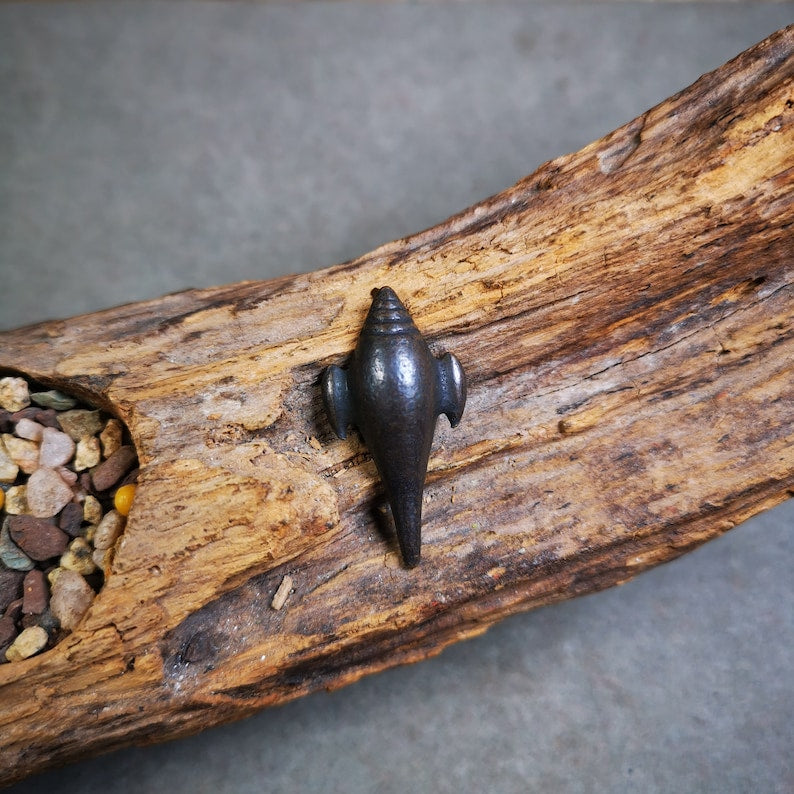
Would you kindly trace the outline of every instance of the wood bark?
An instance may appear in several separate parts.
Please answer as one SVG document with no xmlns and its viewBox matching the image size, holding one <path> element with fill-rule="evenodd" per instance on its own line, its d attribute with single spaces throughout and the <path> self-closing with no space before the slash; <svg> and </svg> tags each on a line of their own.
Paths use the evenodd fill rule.
<svg viewBox="0 0 794 794">
<path fill-rule="evenodd" d="M 105 586 L 79 627 L 57 647 L 27 661 L 0 667 L 0 753 L 6 782 L 86 754 L 188 734 L 323 687 L 338 687 L 371 672 L 434 654 L 511 613 L 618 584 L 719 534 L 792 493 L 794 192 L 794 28 L 787 28 L 603 139 L 547 164 L 515 186 L 424 233 L 385 246 L 353 262 L 308 275 L 187 292 L 0 335 L 0 367 L 79 394 L 117 414 L 130 428 L 143 467 L 137 497 Z M 358 439 L 336 440 L 325 419 L 318 386 L 322 369 L 349 356 L 369 305 L 371 288 L 389 284 L 403 298 L 436 354 L 454 350 L 469 374 L 469 402 L 459 428 L 439 421 L 425 495 L 423 561 L 414 571 L 402 567 L 371 459 Z M 293 585 L 281 610 L 270 603 L 286 575 Z"/>
</svg>

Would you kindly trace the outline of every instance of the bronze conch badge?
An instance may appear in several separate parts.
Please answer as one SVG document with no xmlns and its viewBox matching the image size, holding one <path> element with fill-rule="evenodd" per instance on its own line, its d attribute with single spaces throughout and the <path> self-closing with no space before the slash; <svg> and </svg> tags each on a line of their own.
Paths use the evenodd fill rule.
<svg viewBox="0 0 794 794">
<path fill-rule="evenodd" d="M 434 357 L 404 305 L 390 287 L 373 290 L 373 301 L 348 368 L 344 370 L 335 365 L 328 366 L 322 376 L 322 393 L 332 428 L 339 437 L 345 439 L 350 424 L 357 427 L 374 459 L 391 507 L 403 560 L 407 567 L 414 567 L 420 560 L 422 496 L 437 416 L 445 413 L 453 428 L 460 422 L 466 400 L 466 378 L 458 359 L 449 352 L 439 359 Z"/>
</svg>

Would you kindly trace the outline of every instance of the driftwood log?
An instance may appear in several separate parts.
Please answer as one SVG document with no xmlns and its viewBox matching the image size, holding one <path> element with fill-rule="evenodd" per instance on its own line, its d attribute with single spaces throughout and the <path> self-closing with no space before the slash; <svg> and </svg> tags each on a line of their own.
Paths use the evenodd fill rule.
<svg viewBox="0 0 794 794">
<path fill-rule="evenodd" d="M 424 233 L 387 245 L 356 261 L 313 274 L 176 294 L 152 301 L 0 334 L 0 367 L 67 389 L 116 413 L 130 428 L 143 466 L 138 494 L 106 585 L 77 630 L 55 648 L 27 661 L 0 667 L 0 754 L 5 782 L 83 755 L 187 734 L 323 687 L 337 687 L 385 667 L 426 657 L 514 612 L 618 584 L 707 540 L 790 495 L 794 486 L 794 333 L 794 28 L 787 28 L 595 144 L 545 165 L 514 187 Z M 374 286 L 390 285 L 404 300 L 436 353 L 454 349 L 470 376 L 469 402 L 459 429 L 439 422 L 425 496 L 423 562 L 414 570 L 404 569 L 383 509 L 374 465 L 358 439 L 336 440 L 322 412 L 318 376 L 327 364 L 343 362 L 355 343 Z M 287 575 L 293 585 L 281 610 L 270 601 Z"/>
</svg>

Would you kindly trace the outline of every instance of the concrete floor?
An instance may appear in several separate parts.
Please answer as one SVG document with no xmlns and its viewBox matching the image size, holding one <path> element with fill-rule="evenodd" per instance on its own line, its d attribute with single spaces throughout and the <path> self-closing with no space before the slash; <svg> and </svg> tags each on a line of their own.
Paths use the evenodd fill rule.
<svg viewBox="0 0 794 794">
<path fill-rule="evenodd" d="M 389 240 L 424 228 L 518 180 L 549 158 L 578 148 L 638 114 L 794 18 L 794 4 L 709 5 L 301 4 L 175 4 L 0 5 L 0 329 L 70 315 L 181 289 L 313 269 L 353 257 Z M 39 776 L 11 789 L 15 792 L 172 791 L 211 792 L 794 792 L 794 536 L 794 503 L 789 502 L 691 554 L 615 590 L 516 617 L 430 661 L 380 674 L 333 694 L 322 693 L 190 739 L 145 749 L 130 749 Z"/>
</svg>

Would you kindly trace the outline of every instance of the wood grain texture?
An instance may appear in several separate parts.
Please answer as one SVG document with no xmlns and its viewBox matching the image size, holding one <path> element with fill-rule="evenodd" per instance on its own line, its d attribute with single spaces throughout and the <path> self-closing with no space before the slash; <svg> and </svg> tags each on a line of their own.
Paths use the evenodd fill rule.
<svg viewBox="0 0 794 794">
<path fill-rule="evenodd" d="M 0 667 L 0 756 L 6 782 L 86 754 L 184 735 L 323 687 L 338 687 L 367 673 L 425 657 L 511 613 L 616 584 L 716 536 L 792 493 L 794 194 L 794 28 L 789 27 L 597 143 L 545 165 L 517 185 L 427 232 L 387 245 L 354 262 L 308 275 L 194 291 L 0 335 L 0 366 L 77 393 L 119 415 L 130 427 L 142 466 L 138 495 L 106 585 L 78 629 L 54 649 L 24 662 Z M 422 564 L 412 571 L 403 568 L 384 512 L 374 465 L 358 439 L 336 440 L 320 408 L 319 377 L 325 365 L 343 362 L 355 344 L 374 286 L 394 287 L 437 353 L 454 350 L 470 377 L 469 402 L 459 428 L 439 422 L 426 489 Z M 280 611 L 270 601 L 286 574 L 295 588 Z"/>
</svg>

